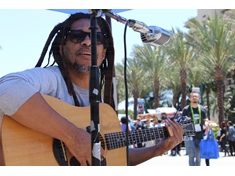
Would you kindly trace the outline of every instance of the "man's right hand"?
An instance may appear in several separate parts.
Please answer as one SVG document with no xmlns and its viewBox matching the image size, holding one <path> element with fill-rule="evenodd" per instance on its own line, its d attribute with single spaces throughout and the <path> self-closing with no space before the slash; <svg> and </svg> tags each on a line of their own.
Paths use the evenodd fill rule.
<svg viewBox="0 0 235 176">
<path fill-rule="evenodd" d="M 77 128 L 76 133 L 72 134 L 70 139 L 66 142 L 65 143 L 66 146 L 74 157 L 78 160 L 81 166 L 85 166 L 90 165 L 92 164 L 91 159 L 91 134 L 90 134 L 84 130 L 79 128 Z"/>
</svg>

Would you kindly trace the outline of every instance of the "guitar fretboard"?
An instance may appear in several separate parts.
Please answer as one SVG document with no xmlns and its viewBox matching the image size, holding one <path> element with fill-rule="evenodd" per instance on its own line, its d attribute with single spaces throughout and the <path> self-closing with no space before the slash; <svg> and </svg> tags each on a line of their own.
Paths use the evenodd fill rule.
<svg viewBox="0 0 235 176">
<path fill-rule="evenodd" d="M 157 139 L 160 139 L 168 137 L 169 135 L 167 131 L 166 127 L 156 127 L 154 128 L 150 128 L 141 130 L 137 130 L 129 132 L 128 135 L 128 145 L 131 145 L 149 141 Z M 108 150 L 110 150 L 127 146 L 126 132 L 115 132 L 117 133 L 113 133 L 105 134 L 105 139 L 107 146 Z"/>
</svg>

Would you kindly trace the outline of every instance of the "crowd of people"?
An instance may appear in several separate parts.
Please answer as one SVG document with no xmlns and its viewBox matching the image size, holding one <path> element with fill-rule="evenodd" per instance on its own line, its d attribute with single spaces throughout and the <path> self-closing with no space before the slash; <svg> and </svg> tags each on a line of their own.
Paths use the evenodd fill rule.
<svg viewBox="0 0 235 176">
<path fill-rule="evenodd" d="M 217 141 L 221 152 L 224 152 L 225 156 L 228 154 L 228 156 L 235 156 L 235 130 L 233 125 L 231 121 L 223 122 L 220 125 L 211 120 L 207 117 L 206 108 L 199 104 L 200 100 L 200 94 L 197 92 L 191 92 L 189 98 L 190 104 L 183 108 L 182 112 L 178 112 L 174 120 L 176 121 L 183 116 L 187 117 L 194 124 L 195 130 L 195 136 L 183 136 L 183 141 L 170 150 L 170 154 L 168 155 L 174 156 L 178 155 L 181 156 L 181 150 L 183 146 L 185 149 L 185 153 L 188 157 L 188 162 L 189 166 L 201 166 L 200 148 L 200 144 L 201 140 L 205 138 L 208 134 L 208 130 L 212 130 L 212 126 L 217 126 L 218 130 Z M 150 128 L 155 127 L 164 126 L 164 120 L 156 120 L 147 119 L 141 121 L 141 118 L 137 118 L 136 122 L 133 126 L 133 130 L 140 130 L 146 128 Z M 206 166 L 210 166 L 210 159 L 205 159 Z M 144 147 L 146 144 L 139 144 L 135 147 Z M 154 142 L 151 142 L 150 146 L 155 144 L 159 141 L 155 140 Z M 162 114 L 163 119 L 164 119 L 165 114 Z M 150 142 L 146 142 L 147 145 Z M 164 153 L 167 154 L 168 152 Z"/>
<path fill-rule="evenodd" d="M 127 124 L 127 120 L 125 116 L 123 116 L 120 120 L 120 124 L 123 132 L 126 132 L 126 130 L 130 131 L 141 130 L 155 127 L 159 127 L 164 126 L 164 122 L 161 122 L 163 121 L 156 119 L 158 118 L 152 119 L 142 119 L 141 117 L 137 117 L 136 121 L 132 121 L 129 119 Z M 137 148 L 141 148 L 153 145 L 155 145 L 158 140 L 153 140 L 155 141 L 147 141 L 130 146 L 128 147 Z M 128 127 L 125 126 L 128 124 Z"/>
</svg>

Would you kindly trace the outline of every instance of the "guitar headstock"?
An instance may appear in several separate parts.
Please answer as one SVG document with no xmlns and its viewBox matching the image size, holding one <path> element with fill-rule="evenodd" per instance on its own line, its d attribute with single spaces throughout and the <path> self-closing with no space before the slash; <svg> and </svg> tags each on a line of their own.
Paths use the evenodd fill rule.
<svg viewBox="0 0 235 176">
<path fill-rule="evenodd" d="M 178 118 L 177 121 L 182 127 L 183 129 L 183 136 L 195 136 L 195 128 L 193 123 L 190 117 L 189 119 L 187 116 L 182 116 Z"/>
</svg>

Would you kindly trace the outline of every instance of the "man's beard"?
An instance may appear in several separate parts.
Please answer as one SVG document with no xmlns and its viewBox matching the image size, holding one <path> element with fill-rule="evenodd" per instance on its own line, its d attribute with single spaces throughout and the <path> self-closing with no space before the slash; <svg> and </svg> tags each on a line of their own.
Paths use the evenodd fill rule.
<svg viewBox="0 0 235 176">
<path fill-rule="evenodd" d="M 73 65 L 73 66 L 77 71 L 85 73 L 90 72 L 90 66 L 77 64 L 76 61 Z"/>
<path fill-rule="evenodd" d="M 79 72 L 82 73 L 86 73 L 90 72 L 90 66 L 84 65 L 83 65 L 76 63 L 76 61 L 73 63 L 71 63 L 71 61 L 69 57 L 70 57 L 68 53 L 70 53 L 70 49 L 67 47 L 68 48 L 64 48 L 64 56 L 65 62 L 72 66 L 74 68 Z"/>
<path fill-rule="evenodd" d="M 199 102 L 197 101 L 192 101 L 193 104 L 197 104 Z"/>
</svg>

